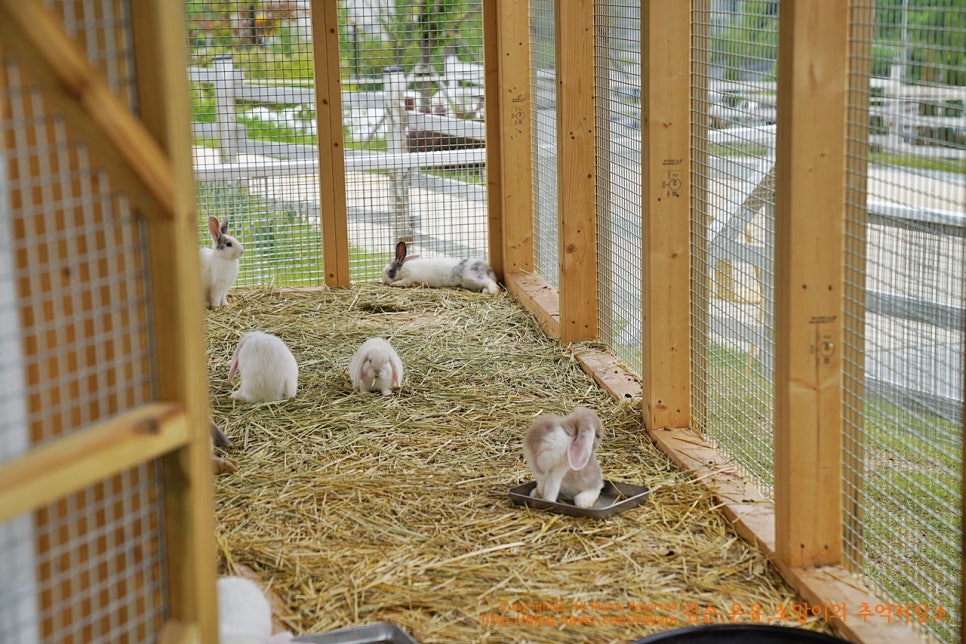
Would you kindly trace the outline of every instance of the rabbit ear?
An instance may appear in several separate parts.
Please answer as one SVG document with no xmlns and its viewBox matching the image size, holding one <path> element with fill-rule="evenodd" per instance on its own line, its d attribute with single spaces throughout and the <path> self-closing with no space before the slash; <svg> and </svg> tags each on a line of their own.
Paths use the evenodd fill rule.
<svg viewBox="0 0 966 644">
<path fill-rule="evenodd" d="M 595 433 L 593 427 L 583 427 L 578 430 L 577 436 L 573 439 L 568 447 L 568 460 L 570 467 L 574 470 L 581 470 L 586 466 L 592 454 Z"/>
<path fill-rule="evenodd" d="M 220 229 L 220 225 L 217 218 L 212 216 L 208 218 L 208 228 L 212 238 L 216 240 L 220 237 L 221 233 Z"/>
<path fill-rule="evenodd" d="M 407 247 L 405 242 L 401 241 L 396 244 L 396 254 L 395 256 L 397 260 L 401 261 L 405 260 L 407 253 Z"/>
<path fill-rule="evenodd" d="M 226 219 L 221 223 L 220 230 L 221 234 L 227 234 L 229 229 L 229 219 L 227 216 Z"/>
<path fill-rule="evenodd" d="M 243 337 L 239 342 L 233 354 L 230 365 L 230 370 L 228 375 L 228 379 L 232 380 L 235 374 L 238 370 L 239 364 L 239 355 L 241 351 L 242 346 L 245 341 L 245 337 Z"/>
</svg>

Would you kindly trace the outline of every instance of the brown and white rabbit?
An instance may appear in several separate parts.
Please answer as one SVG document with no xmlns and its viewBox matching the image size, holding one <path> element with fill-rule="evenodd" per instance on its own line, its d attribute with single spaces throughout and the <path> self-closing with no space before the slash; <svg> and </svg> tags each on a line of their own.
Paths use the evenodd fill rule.
<svg viewBox="0 0 966 644">
<path fill-rule="evenodd" d="M 217 474 L 232 473 L 237 471 L 237 463 L 231 459 L 219 456 L 213 453 L 212 458 L 213 472 Z M 213 445 L 220 448 L 227 448 L 231 446 L 231 441 L 219 426 L 215 423 L 213 419 L 209 419 L 211 437 Z"/>
<path fill-rule="evenodd" d="M 287 631 L 281 631 L 273 635 L 272 614 L 270 602 L 258 584 L 244 577 L 238 576 L 222 576 L 217 581 L 219 624 L 219 637 L 221 644 L 280 644 L 292 641 L 293 635 Z"/>
<path fill-rule="evenodd" d="M 229 221 L 227 217 L 220 225 L 216 217 L 208 217 L 208 227 L 212 240 L 212 247 L 200 249 L 201 277 L 204 292 L 205 304 L 209 309 L 227 305 L 227 294 L 238 275 L 240 260 L 244 253 L 244 248 L 237 239 L 227 234 Z"/>
<path fill-rule="evenodd" d="M 468 290 L 495 293 L 499 291 L 494 270 L 484 261 L 476 259 L 436 258 L 420 258 L 416 256 L 407 256 L 407 247 L 405 242 L 401 241 L 396 244 L 395 259 L 383 269 L 381 281 L 387 285 L 400 287 L 417 286 L 425 286 L 434 288 L 447 287 L 461 287 Z"/>
<path fill-rule="evenodd" d="M 230 395 L 233 399 L 251 403 L 277 401 L 295 396 L 297 389 L 298 365 L 290 350 L 282 340 L 274 335 L 258 331 L 245 333 L 240 340 L 232 357 L 228 379 L 233 379 L 236 373 L 240 374 L 241 382 L 238 389 Z"/>
<path fill-rule="evenodd" d="M 537 485 L 530 495 L 553 503 L 559 498 L 572 500 L 578 508 L 591 508 L 597 500 L 604 483 L 601 470 L 595 454 L 603 434 L 603 426 L 598 416 L 592 410 L 579 406 L 568 416 L 547 415 L 539 417 L 531 424 L 525 435 L 523 446 L 525 460 L 535 476 Z"/>
<path fill-rule="evenodd" d="M 231 447 L 231 441 L 219 426 L 215 423 L 213 419 L 209 419 L 211 439 L 215 447 L 226 448 Z"/>
<path fill-rule="evenodd" d="M 379 337 L 366 340 L 359 348 L 351 360 L 349 367 L 350 378 L 354 388 L 364 393 L 380 391 L 384 397 L 391 395 L 392 389 L 401 385 L 403 378 L 403 365 L 397 353 L 388 341 Z"/>
</svg>

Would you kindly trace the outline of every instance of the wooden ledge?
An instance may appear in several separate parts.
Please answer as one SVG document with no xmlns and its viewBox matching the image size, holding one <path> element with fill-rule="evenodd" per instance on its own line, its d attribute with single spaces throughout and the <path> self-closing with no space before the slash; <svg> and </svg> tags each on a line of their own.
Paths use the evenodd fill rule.
<svg viewBox="0 0 966 644">
<path fill-rule="evenodd" d="M 168 403 L 150 403 L 84 429 L 73 432 L 29 450 L 22 456 L 4 464 L 0 471 L 0 522 L 13 518 L 24 512 L 39 508 L 62 497 L 186 445 L 190 438 L 189 426 L 183 407 Z"/>
</svg>

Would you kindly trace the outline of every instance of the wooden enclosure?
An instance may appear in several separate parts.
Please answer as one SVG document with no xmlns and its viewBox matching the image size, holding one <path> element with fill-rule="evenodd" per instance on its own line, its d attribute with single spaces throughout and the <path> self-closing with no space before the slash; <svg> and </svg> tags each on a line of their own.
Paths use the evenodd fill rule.
<svg viewBox="0 0 966 644">
<path fill-rule="evenodd" d="M 692 336 L 709 321 L 692 311 L 695 263 L 708 261 L 708 243 L 692 226 L 693 199 L 708 189 L 692 170 L 700 153 L 691 142 L 708 125 L 695 121 L 692 105 L 709 90 L 693 82 L 692 71 L 706 63 L 693 53 L 692 10 L 708 10 L 711 0 L 645 0 L 641 1 L 641 228 L 644 232 L 641 380 L 611 354 L 589 346 L 599 335 L 598 180 L 594 0 L 555 1 L 557 178 L 560 288 L 555 290 L 535 269 L 529 5 L 519 0 L 482 2 L 485 33 L 488 231 L 489 259 L 504 285 L 548 335 L 570 345 L 587 372 L 616 397 L 641 399 L 642 430 L 683 469 L 713 488 L 736 532 L 762 549 L 787 581 L 811 604 L 847 604 L 850 619 L 831 623 L 843 636 L 862 642 L 920 641 L 920 635 L 902 620 L 853 620 L 853 609 L 885 602 L 842 558 L 851 545 L 843 532 L 843 481 L 848 471 L 842 445 L 850 431 L 843 421 L 843 381 L 848 375 L 845 300 L 859 297 L 843 273 L 842 251 L 862 238 L 850 229 L 857 194 L 864 195 L 864 167 L 853 167 L 865 139 L 850 130 L 849 121 L 869 122 L 849 101 L 849 89 L 863 76 L 848 64 L 856 20 L 872 20 L 853 2 L 799 0 L 781 3 L 775 189 L 774 500 L 767 499 L 702 435 L 705 407 L 693 387 Z M 132 58 L 90 59 L 84 34 L 68 34 L 66 26 L 87 3 L 0 0 L 0 113 L 6 122 L 0 154 L 9 203 L 0 203 L 9 244 L 19 336 L 27 436 L 22 449 L 0 461 L 0 524 L 26 518 L 33 530 L 74 519 L 84 524 L 28 548 L 39 554 L 73 546 L 69 535 L 101 529 L 106 519 L 94 509 L 106 493 L 86 489 L 157 482 L 144 504 L 157 503 L 164 520 L 141 527 L 161 566 L 155 600 L 163 607 L 152 623 L 118 641 L 156 638 L 164 644 L 217 641 L 211 469 L 201 303 L 198 286 L 195 181 L 192 171 L 184 6 L 168 0 L 114 0 L 129 12 L 129 32 L 120 27 L 105 36 L 131 47 Z M 325 285 L 332 288 L 350 287 L 337 2 L 311 0 Z M 131 353 L 146 375 L 134 394 L 105 401 L 95 395 L 103 383 L 92 377 L 106 355 Z M 135 247 L 116 265 L 100 257 L 118 238 L 94 233 L 79 249 L 64 240 L 93 223 L 122 221 L 126 212 L 134 222 Z M 103 624 L 80 631 L 73 642 L 108 633 L 110 596 L 96 593 L 89 605 L 35 626 L 42 639 L 96 615 Z M 138 297 L 144 323 L 128 342 L 100 344 L 118 303 Z M 38 611 L 57 612 L 58 601 L 78 590 L 58 580 L 38 600 Z M 100 287 L 119 269 L 139 274 L 141 282 L 114 289 Z M 129 66 L 133 95 L 109 82 L 114 65 Z M 99 541 L 76 558 L 108 556 L 108 543 Z M 36 573 L 42 578 L 75 561 L 68 557 Z M 76 201 L 91 191 L 104 197 L 95 208 Z M 73 405 L 50 416 L 44 408 L 53 399 Z M 132 377 L 120 366 L 104 382 Z M 107 580 L 93 576 L 78 583 L 92 588 Z"/>
<path fill-rule="evenodd" d="M 78 1 L 51 8 L 34 1 L 0 4 L 0 50 L 2 54 L 3 175 L 8 189 L 2 206 L 4 233 L 13 270 L 15 312 L 24 364 L 25 418 L 30 420 L 23 451 L 0 464 L 0 521 L 20 523 L 37 541 L 16 546 L 36 565 L 37 605 L 4 616 L 4 641 L 122 641 L 211 642 L 217 639 L 210 445 L 200 299 L 184 294 L 198 292 L 198 258 L 186 95 L 183 7 L 171 2 L 131 2 L 129 19 L 116 21 L 121 4 L 95 10 Z M 144 325 L 130 339 L 123 336 L 126 303 L 134 303 Z M 77 19 L 108 25 L 102 33 L 67 33 Z M 143 500 L 113 500 L 127 488 L 148 486 Z M 107 397 L 104 390 L 133 379 L 133 393 Z M 85 47 L 109 51 L 97 64 L 85 57 Z M 118 92 L 118 69 L 137 80 Z M 104 256 L 123 243 L 129 243 L 122 258 Z M 154 518 L 125 528 L 142 511 Z M 135 42 L 133 60 L 118 52 Z M 124 556 L 120 548 L 137 548 L 138 556 Z M 124 367 L 125 357 L 138 356 L 138 364 Z M 49 416 L 50 407 L 69 412 Z"/>
</svg>

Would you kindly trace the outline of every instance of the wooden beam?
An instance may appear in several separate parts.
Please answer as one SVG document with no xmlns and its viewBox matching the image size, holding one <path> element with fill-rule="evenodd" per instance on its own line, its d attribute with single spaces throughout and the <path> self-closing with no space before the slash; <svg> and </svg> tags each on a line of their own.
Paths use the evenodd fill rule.
<svg viewBox="0 0 966 644">
<path fill-rule="evenodd" d="M 313 54 L 316 79 L 315 85 L 318 128 L 319 176 L 323 255 L 326 284 L 331 287 L 350 287 L 349 239 L 348 234 L 343 119 L 341 97 L 338 16 L 337 3 L 324 0 L 311 0 Z"/>
<path fill-rule="evenodd" d="M 642 228 L 646 245 L 643 261 L 642 308 L 643 414 L 647 429 L 690 426 L 691 371 L 690 358 L 691 335 L 690 312 L 691 279 L 690 252 L 690 103 L 691 99 L 690 54 L 690 2 L 679 0 L 648 0 L 642 4 Z"/>
<path fill-rule="evenodd" d="M 190 130 L 187 126 L 191 119 L 188 85 L 184 3 L 161 0 L 137 0 L 131 7 L 138 101 L 142 123 L 167 156 L 172 170 L 172 217 L 164 220 L 148 219 L 148 236 L 152 280 L 150 308 L 154 316 L 154 348 L 157 395 L 162 400 L 178 402 L 186 410 L 191 442 L 164 457 L 165 546 L 167 569 L 167 617 L 186 626 L 184 633 L 197 634 L 202 642 L 217 641 L 218 619 L 215 581 L 217 573 L 211 451 L 208 423 L 208 390 L 195 192 Z"/>
<path fill-rule="evenodd" d="M 564 343 L 597 338 L 598 330 L 596 196 L 595 85 L 594 0 L 569 0 L 554 3 L 557 32 L 555 40 L 557 68 L 557 136 L 558 250 L 560 297 L 560 340 Z"/>
<path fill-rule="evenodd" d="M 151 403 L 87 428 L 73 432 L 34 448 L 15 460 L 6 462 L 0 470 L 0 523 L 25 512 L 41 507 L 57 499 L 185 445 L 189 439 L 188 423 L 182 408 L 174 404 Z"/>
<path fill-rule="evenodd" d="M 487 155 L 490 250 L 490 261 L 499 274 L 534 270 L 533 232 L 532 108 L 530 82 L 530 41 L 528 7 L 526 3 L 508 0 L 483 3 L 486 62 L 486 104 L 496 108 L 487 112 Z"/>
<path fill-rule="evenodd" d="M 533 315 L 537 323 L 546 335 L 550 338 L 559 340 L 560 336 L 559 308 L 559 298 L 555 289 L 534 273 L 505 273 L 505 282 L 507 290 L 514 295 L 523 308 Z"/>
<path fill-rule="evenodd" d="M 172 170 L 157 143 L 111 91 L 99 73 L 91 67 L 84 55 L 66 34 L 53 14 L 37 0 L 0 0 L 0 38 L 6 47 L 17 56 L 17 61 L 45 91 L 44 98 L 58 111 L 62 113 L 74 136 L 83 140 L 90 151 L 94 162 L 104 165 L 116 188 L 126 193 L 134 207 L 153 217 L 170 217 L 173 211 L 172 192 Z"/>
<path fill-rule="evenodd" d="M 840 563 L 842 545 L 841 491 L 842 487 L 842 331 L 844 183 L 848 66 L 849 2 L 800 0 L 783 5 L 779 18 L 778 115 L 776 169 L 775 276 L 776 293 L 775 462 L 776 552 L 781 564 L 792 569 Z"/>
<path fill-rule="evenodd" d="M 572 353 L 584 372 L 593 377 L 600 387 L 606 391 L 616 400 L 624 401 L 640 399 L 642 390 L 641 381 L 626 368 L 617 357 L 605 351 L 582 346 L 577 346 Z"/>
<path fill-rule="evenodd" d="M 503 281 L 505 270 L 505 221 L 503 201 L 504 178 L 503 173 L 504 164 L 502 139 L 503 97 L 500 87 L 501 78 L 500 15 L 503 3 L 499 0 L 482 5 L 484 77 L 484 104 L 490 107 L 490 113 L 485 121 L 487 194 L 487 259 L 497 276 L 497 281 Z"/>
</svg>

